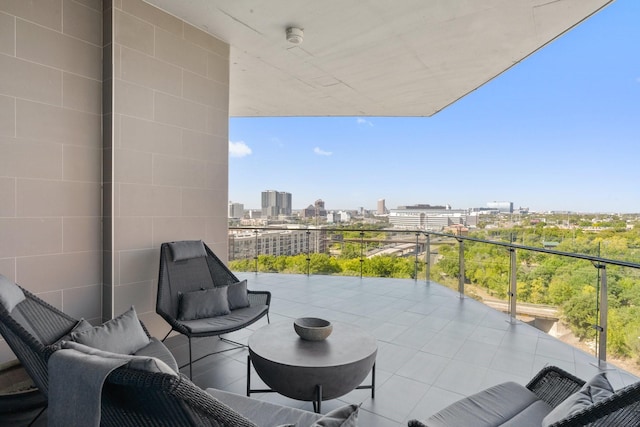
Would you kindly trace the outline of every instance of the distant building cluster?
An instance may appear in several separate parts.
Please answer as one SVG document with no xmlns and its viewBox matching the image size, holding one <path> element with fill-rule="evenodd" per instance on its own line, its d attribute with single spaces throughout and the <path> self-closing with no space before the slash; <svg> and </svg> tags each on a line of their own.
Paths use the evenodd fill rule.
<svg viewBox="0 0 640 427">
<path fill-rule="evenodd" d="M 327 214 L 327 223 L 347 223 L 351 221 L 352 217 L 351 213 L 348 211 L 332 211 Z"/>
<path fill-rule="evenodd" d="M 313 218 L 326 219 L 327 215 L 327 212 L 325 208 L 325 204 L 323 200 L 319 199 L 315 201 L 314 205 L 310 205 L 305 209 L 302 210 L 301 215 L 302 218 Z"/>
<path fill-rule="evenodd" d="M 454 209 L 449 205 L 440 205 L 420 204 L 399 206 L 395 209 L 387 209 L 385 198 L 377 199 L 376 211 L 369 211 L 361 207 L 357 210 L 327 210 L 323 200 L 319 199 L 305 208 L 295 212 L 292 208 L 292 194 L 284 191 L 266 190 L 261 193 L 261 210 L 244 210 L 244 204 L 229 202 L 229 219 L 234 220 L 245 226 L 264 226 L 291 223 L 297 218 L 316 226 L 323 224 L 348 223 L 355 219 L 369 223 L 379 222 L 381 217 L 386 217 L 391 226 L 397 228 L 435 231 L 452 230 L 459 234 L 478 225 L 480 214 L 502 214 L 527 213 L 529 208 L 519 208 L 514 212 L 513 202 L 507 201 L 497 201 L 487 202 L 486 207 L 478 207 L 466 209 Z M 300 243 L 293 237 L 287 237 L 282 245 L 275 244 L 276 252 L 298 251 Z M 274 249 L 274 243 L 265 246 Z"/>
</svg>

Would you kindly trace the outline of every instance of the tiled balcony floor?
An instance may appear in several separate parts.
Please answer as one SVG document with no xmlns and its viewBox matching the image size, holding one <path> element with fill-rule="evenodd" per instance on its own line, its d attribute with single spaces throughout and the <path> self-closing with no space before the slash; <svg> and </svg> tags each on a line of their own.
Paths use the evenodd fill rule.
<svg viewBox="0 0 640 427">
<path fill-rule="evenodd" d="M 378 352 L 376 370 L 376 398 L 371 399 L 369 390 L 356 390 L 339 399 L 323 402 L 322 410 L 326 412 L 345 403 L 362 403 L 359 419 L 362 426 L 404 426 L 410 418 L 425 418 L 457 399 L 498 383 L 509 380 L 526 384 L 534 374 L 546 365 L 556 365 L 584 379 L 588 379 L 599 372 L 593 356 L 567 345 L 524 323 L 510 324 L 508 316 L 469 298 L 460 299 L 458 293 L 433 282 L 427 284 L 411 280 L 374 278 L 238 273 L 240 279 L 248 279 L 250 289 L 272 291 L 271 322 L 290 322 L 297 317 L 312 316 L 360 326 L 378 339 Z M 194 382 L 204 388 L 213 387 L 245 395 L 246 383 L 247 349 L 237 349 L 209 357 L 194 364 Z M 292 400 L 274 393 L 251 395 L 258 398 L 312 411 L 312 403 Z M 178 336 L 168 339 L 168 344 L 181 364 L 189 358 L 185 337 Z M 609 378 L 615 389 L 634 382 L 638 379 L 626 372 L 611 367 Z M 215 347 L 223 348 L 228 345 L 215 338 L 198 340 L 194 351 L 196 357 Z M 245 343 L 252 331 L 267 324 L 264 318 L 250 328 L 228 335 L 232 339 Z M 254 371 L 252 375 L 252 387 L 258 386 L 259 380 Z M 188 376 L 188 367 L 182 370 Z"/>
</svg>

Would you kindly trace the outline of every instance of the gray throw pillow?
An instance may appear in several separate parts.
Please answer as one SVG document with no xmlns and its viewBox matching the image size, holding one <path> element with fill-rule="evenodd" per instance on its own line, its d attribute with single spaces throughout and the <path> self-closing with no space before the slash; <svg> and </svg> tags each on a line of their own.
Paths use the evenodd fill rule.
<svg viewBox="0 0 640 427">
<path fill-rule="evenodd" d="M 61 341 L 61 348 L 66 349 L 71 349 L 90 355 L 106 358 L 128 360 L 127 367 L 139 370 L 169 374 L 174 376 L 178 376 L 177 373 L 164 362 L 158 358 L 147 356 L 140 356 L 120 354 L 101 350 L 84 345 L 76 342 L 66 341 Z"/>
<path fill-rule="evenodd" d="M 6 277 L 0 273 L 0 302 L 9 313 L 21 302 L 26 298 L 22 290 L 16 283 L 10 280 Z"/>
<path fill-rule="evenodd" d="M 203 257 L 207 256 L 204 244 L 200 239 L 196 241 L 184 241 L 172 242 L 168 244 L 170 248 L 172 253 L 172 257 L 174 262 Z"/>
<path fill-rule="evenodd" d="M 223 286 L 184 293 L 179 293 L 179 311 L 178 320 L 191 320 L 214 317 L 230 313 L 227 286 Z"/>
<path fill-rule="evenodd" d="M 141 348 L 149 344 L 150 341 L 139 321 L 134 307 L 132 306 L 129 310 L 117 317 L 106 322 L 100 326 L 94 327 L 89 330 L 81 332 L 74 331 L 70 333 L 72 340 L 94 348 L 115 353 L 126 354 L 132 354 Z"/>
<path fill-rule="evenodd" d="M 90 330 L 94 327 L 90 323 L 83 318 L 81 318 L 73 328 L 70 332 L 64 335 L 60 338 L 57 341 L 54 345 L 60 346 L 62 341 L 69 341 L 72 339 L 70 335 L 74 332 L 80 333 L 86 331 Z"/>
<path fill-rule="evenodd" d="M 228 286 L 228 301 L 230 310 L 247 307 L 250 305 L 248 297 L 247 285 L 247 281 L 246 279 L 239 282 L 229 285 Z"/>
<path fill-rule="evenodd" d="M 548 414 L 542 421 L 542 427 L 547 427 L 567 417 L 575 414 L 598 402 L 611 396 L 614 392 L 613 388 L 607 379 L 604 372 L 598 374 L 589 381 L 577 392 L 569 396 Z"/>
<path fill-rule="evenodd" d="M 360 405 L 351 404 L 350 405 L 346 405 L 331 411 L 315 422 L 309 427 L 356 427 L 357 425 L 358 412 Z"/>
</svg>

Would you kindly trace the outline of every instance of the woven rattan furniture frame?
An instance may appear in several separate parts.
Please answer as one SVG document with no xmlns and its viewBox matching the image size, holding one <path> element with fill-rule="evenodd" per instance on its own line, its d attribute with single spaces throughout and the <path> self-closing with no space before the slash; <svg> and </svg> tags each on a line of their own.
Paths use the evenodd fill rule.
<svg viewBox="0 0 640 427">
<path fill-rule="evenodd" d="M 101 416 L 101 426 L 125 427 L 166 426 L 176 427 L 187 426 L 236 426 L 247 425 L 246 419 L 199 388 L 183 375 L 176 376 L 160 373 L 154 373 L 122 367 L 115 370 L 108 376 L 103 389 Z"/>
<path fill-rule="evenodd" d="M 79 320 L 68 315 L 42 300 L 24 288 L 21 288 L 26 299 L 19 303 L 10 314 L 0 303 L 0 332 L 13 352 L 44 396 L 48 398 L 49 384 L 49 378 L 47 361 L 51 354 L 59 348 L 57 342 L 66 335 L 77 325 Z M 144 324 L 140 322 L 145 334 L 150 337 L 149 333 Z M 36 417 L 40 417 L 40 412 Z"/>
<path fill-rule="evenodd" d="M 571 416 L 567 417 L 552 425 L 553 427 L 584 426 L 640 426 L 640 381 L 615 391 L 613 395 Z M 554 408 L 567 397 L 580 389 L 585 382 L 559 368 L 552 366 L 544 368 L 527 384 L 527 388 L 533 392 L 542 400 Z"/>
<path fill-rule="evenodd" d="M 47 397 L 48 391 L 48 374 L 46 352 L 51 350 L 47 348 L 71 331 L 78 321 L 52 306 L 25 289 L 21 288 L 25 295 L 26 299 L 18 304 L 11 315 L 0 303 L 0 332 L 16 356 L 41 392 Z M 20 314 L 22 319 L 17 318 Z"/>
<path fill-rule="evenodd" d="M 213 354 L 233 349 L 237 347 L 209 353 L 194 360 L 192 354 L 192 338 L 217 336 L 237 346 L 244 346 L 222 338 L 223 335 L 245 328 L 265 316 L 269 319 L 269 310 L 271 295 L 269 291 L 248 291 L 250 307 L 265 306 L 265 309 L 248 318 L 234 315 L 234 310 L 229 315 L 219 316 L 215 319 L 226 323 L 226 327 L 194 332 L 178 319 L 179 293 L 189 292 L 199 288 L 206 282 L 209 287 L 218 286 L 224 286 L 239 282 L 239 280 L 213 252 L 207 245 L 203 244 L 206 251 L 206 263 L 200 258 L 174 262 L 169 243 L 162 243 L 161 248 L 156 311 L 171 327 L 163 341 L 174 331 L 184 335 L 188 338 L 189 354 L 189 362 L 181 367 L 189 365 L 189 377 L 192 378 L 192 367 L 193 363 Z"/>
<path fill-rule="evenodd" d="M 553 424 L 552 427 L 599 426 L 640 426 L 640 381 L 618 390 L 611 396 Z M 585 381 L 555 366 L 550 366 L 543 369 L 525 386 L 541 400 L 554 408 L 572 394 L 578 391 L 584 385 Z M 422 427 L 426 425 L 417 420 L 412 420 L 408 422 L 408 427 Z"/>
</svg>

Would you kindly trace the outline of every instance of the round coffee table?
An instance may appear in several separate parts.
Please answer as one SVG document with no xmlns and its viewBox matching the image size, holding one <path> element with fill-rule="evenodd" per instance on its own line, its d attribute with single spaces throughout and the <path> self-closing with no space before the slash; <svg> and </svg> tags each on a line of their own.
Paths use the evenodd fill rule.
<svg viewBox="0 0 640 427">
<path fill-rule="evenodd" d="M 314 407 L 319 413 L 322 400 L 327 400 L 339 397 L 357 388 L 371 389 L 372 398 L 375 397 L 375 361 L 377 353 L 377 344 L 375 338 L 358 327 L 345 324 L 334 324 L 332 334 L 324 341 L 305 341 L 296 334 L 292 322 L 271 324 L 258 329 L 248 340 L 249 352 L 247 370 L 247 395 L 258 392 L 277 392 L 293 399 L 314 402 Z M 261 379 L 272 389 L 255 390 L 250 387 L 251 363 Z M 372 380 L 371 385 L 360 385 L 371 370 Z"/>
</svg>

